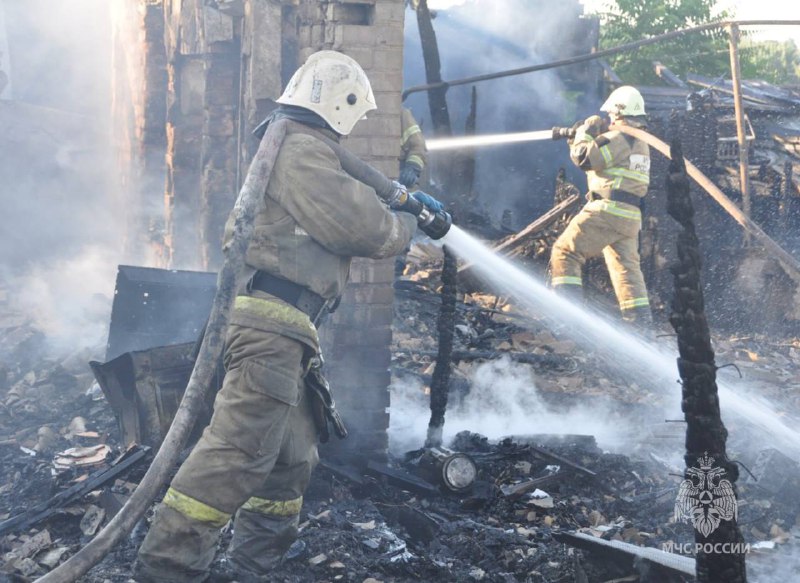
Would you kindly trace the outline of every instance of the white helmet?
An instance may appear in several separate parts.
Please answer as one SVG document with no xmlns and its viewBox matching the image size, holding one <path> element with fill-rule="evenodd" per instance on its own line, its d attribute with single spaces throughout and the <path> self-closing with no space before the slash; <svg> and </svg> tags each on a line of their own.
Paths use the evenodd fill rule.
<svg viewBox="0 0 800 583">
<path fill-rule="evenodd" d="M 304 64 L 295 72 L 277 103 L 301 107 L 312 111 L 320 116 L 340 135 L 349 135 L 358 120 L 363 119 L 366 113 L 377 108 L 369 81 L 362 67 L 351 57 L 335 51 L 323 50 L 310 55 Z"/>
<path fill-rule="evenodd" d="M 641 116 L 646 114 L 644 102 L 642 95 L 637 89 L 631 86 L 621 86 L 611 93 L 605 103 L 601 106 L 600 110 L 620 117 L 624 117 Z"/>
</svg>

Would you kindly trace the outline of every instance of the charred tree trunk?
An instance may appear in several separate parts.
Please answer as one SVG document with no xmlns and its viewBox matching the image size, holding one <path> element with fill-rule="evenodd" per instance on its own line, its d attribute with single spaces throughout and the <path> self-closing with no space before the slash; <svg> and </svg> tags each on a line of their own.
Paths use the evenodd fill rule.
<svg viewBox="0 0 800 583">
<path fill-rule="evenodd" d="M 475 169 L 475 149 L 467 149 L 460 157 L 460 161 L 456 158 L 456 167 L 458 174 L 456 177 L 457 183 L 455 190 L 466 195 L 462 197 L 463 200 L 474 201 L 475 197 L 474 187 Z M 475 135 L 477 112 L 477 91 L 474 86 L 471 91 L 471 97 L 470 110 L 465 123 L 465 135 Z"/>
<path fill-rule="evenodd" d="M 448 399 L 455 322 L 457 291 L 457 261 L 455 256 L 445 245 L 443 249 L 444 255 L 442 274 L 441 305 L 437 324 L 438 334 L 438 351 L 436 364 L 434 368 L 430 389 L 430 401 L 431 417 L 429 422 L 426 447 L 437 447 L 442 445 L 442 434 Z"/>
<path fill-rule="evenodd" d="M 680 145 L 676 140 L 671 147 L 671 159 L 667 179 L 668 213 L 684 227 L 677 240 L 678 262 L 671 267 L 675 289 L 670 321 L 677 334 L 679 351 L 678 365 L 682 383 L 682 406 L 687 424 L 685 461 L 687 465 L 685 480 L 681 486 L 676 511 L 681 508 L 681 514 L 690 518 L 695 528 L 695 541 L 702 545 L 696 555 L 697 580 L 701 583 L 746 583 L 744 541 L 736 521 L 736 482 L 739 468 L 727 458 L 726 447 L 727 431 L 721 419 L 716 379 L 716 369 L 701 284 L 701 260 L 688 179 Z M 710 551 L 717 543 L 735 545 L 732 552 Z"/>
<path fill-rule="evenodd" d="M 431 84 L 441 82 L 441 65 L 436 35 L 432 23 L 431 15 L 426 0 L 420 0 L 416 13 L 426 73 L 426 83 Z M 447 88 L 443 87 L 430 90 L 427 92 L 432 121 L 436 135 L 452 135 L 452 131 L 446 99 Z"/>
</svg>

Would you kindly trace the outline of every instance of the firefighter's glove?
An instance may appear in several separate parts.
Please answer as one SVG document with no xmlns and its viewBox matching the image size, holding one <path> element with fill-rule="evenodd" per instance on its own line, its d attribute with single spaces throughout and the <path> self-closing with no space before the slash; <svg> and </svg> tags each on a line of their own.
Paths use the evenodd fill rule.
<svg viewBox="0 0 800 583">
<path fill-rule="evenodd" d="M 444 204 L 442 203 L 432 196 L 421 191 L 417 191 L 411 194 L 411 196 L 421 203 L 431 211 L 436 212 L 440 211 L 444 209 Z"/>
<path fill-rule="evenodd" d="M 577 130 L 574 142 L 577 143 L 588 141 L 592 141 L 607 130 L 607 124 L 600 116 L 594 115 L 586 119 Z"/>
<path fill-rule="evenodd" d="M 421 168 L 416 164 L 412 162 L 402 162 L 400 173 L 398 181 L 408 188 L 413 187 L 419 180 L 421 173 Z"/>
<path fill-rule="evenodd" d="M 567 144 L 571 147 L 575 141 L 575 137 L 579 128 L 583 125 L 584 121 L 578 121 L 571 126 L 571 130 L 570 135 L 567 139 Z"/>
</svg>

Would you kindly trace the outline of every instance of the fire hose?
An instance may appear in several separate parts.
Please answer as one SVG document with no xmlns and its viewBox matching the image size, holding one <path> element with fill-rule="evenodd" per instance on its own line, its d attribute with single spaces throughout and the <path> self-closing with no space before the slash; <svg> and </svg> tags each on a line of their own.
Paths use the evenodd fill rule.
<svg viewBox="0 0 800 583">
<path fill-rule="evenodd" d="M 218 275 L 216 292 L 204 337 L 186 389 L 172 423 L 146 474 L 124 506 L 95 537 L 67 561 L 37 580 L 37 583 L 73 583 L 103 559 L 117 543 L 127 536 L 147 510 L 166 481 L 182 450 L 208 392 L 223 347 L 231 309 L 239 288 L 241 274 L 245 265 L 245 254 L 252 235 L 254 218 L 264 203 L 264 197 L 279 150 L 289 127 L 300 130 L 304 127 L 287 120 L 279 120 L 270 124 L 253 159 L 233 209 L 235 219 L 232 239 L 225 249 L 223 265 Z M 397 189 L 392 181 L 337 143 L 314 132 L 314 136 L 329 145 L 339 158 L 343 169 L 354 178 L 374 188 L 379 197 L 385 200 Z M 421 228 L 432 238 L 440 238 L 446 234 L 452 222 L 450 215 L 443 211 L 433 212 L 416 200 L 414 206 L 406 209 L 416 216 Z"/>
<path fill-rule="evenodd" d="M 754 222 L 706 176 L 691 162 L 684 159 L 688 175 L 716 201 L 726 212 L 763 246 L 763 248 L 782 264 L 785 269 L 795 281 L 800 281 L 800 266 L 796 259 L 771 238 Z M 670 159 L 670 149 L 667 144 L 646 131 L 626 125 L 615 124 L 611 128 L 643 141 Z"/>
</svg>

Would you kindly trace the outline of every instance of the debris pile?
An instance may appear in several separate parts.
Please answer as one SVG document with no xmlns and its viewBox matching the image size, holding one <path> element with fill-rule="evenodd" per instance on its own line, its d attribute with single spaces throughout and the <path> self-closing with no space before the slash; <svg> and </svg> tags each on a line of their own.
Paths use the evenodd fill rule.
<svg viewBox="0 0 800 583">
<path fill-rule="evenodd" d="M 424 442 L 424 429 L 411 447 L 396 445 L 388 463 L 324 459 L 312 479 L 301 516 L 301 546 L 291 550 L 273 582 L 346 581 L 377 583 L 445 580 L 514 582 L 644 580 L 627 548 L 645 549 L 656 556 L 635 561 L 666 574 L 659 581 L 691 581 L 678 567 L 656 566 L 663 550 L 694 542 L 693 526 L 672 519 L 677 492 L 682 479 L 683 423 L 664 423 L 664 396 L 647 386 L 633 384 L 615 367 L 579 350 L 562 330 L 550 330 L 536 318 L 516 312 L 512 300 L 478 292 L 458 296 L 450 400 L 445 425 L 445 446 L 468 456 L 475 464 L 474 484 L 461 492 L 445 488 L 420 470 L 420 450 Z M 14 352 L 15 344 L 4 344 L 0 420 L 0 580 L 31 581 L 65 560 L 90 539 L 119 509 L 145 471 L 148 451 L 139 446 L 120 452 L 118 426 L 87 365 L 91 350 L 60 360 L 47 357 L 43 337 L 22 321 L 7 325 L 2 338 L 22 338 L 28 348 Z M 609 426 L 622 427 L 619 453 L 610 453 L 592 436 L 564 428 L 558 436 L 532 422 L 525 431 L 511 426 L 505 437 L 451 429 L 461 407 L 469 403 L 480 368 L 506 361 L 529 371 L 546 410 L 570 412 L 577 403 L 587 406 Z M 777 449 L 753 450 L 737 422 L 731 423 L 731 455 L 747 467 L 739 481 L 739 520 L 754 561 L 798 544 L 795 533 L 800 523 L 800 501 L 792 494 L 800 485 L 800 466 Z M 392 372 L 396 387 L 407 384 L 425 414 L 434 361 L 439 294 L 424 283 L 407 277 L 398 282 Z M 785 387 L 800 376 L 800 345 L 755 337 L 716 340 L 720 364 L 734 363 L 760 393 L 781 403 L 788 415 L 795 414 L 800 403 Z M 92 583 L 129 583 L 131 563 L 145 530 L 143 525 L 83 580 Z M 672 554 L 667 559 L 690 561 L 690 556 Z M 407 413 L 393 401 L 393 416 Z M 719 374 L 737 375 L 735 368 L 725 368 Z M 225 532 L 220 543 L 223 550 L 231 533 Z M 611 552 L 600 544 L 617 545 Z"/>
</svg>

